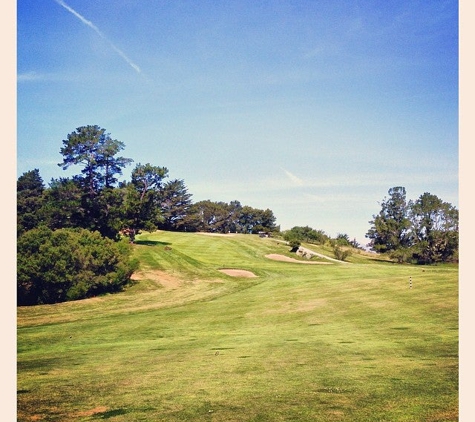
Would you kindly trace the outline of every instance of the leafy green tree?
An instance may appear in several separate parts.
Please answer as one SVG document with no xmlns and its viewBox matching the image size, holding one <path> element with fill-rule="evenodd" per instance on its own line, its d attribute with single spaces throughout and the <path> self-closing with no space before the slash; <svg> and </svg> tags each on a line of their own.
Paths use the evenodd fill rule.
<svg viewBox="0 0 475 422">
<path fill-rule="evenodd" d="M 274 231 L 276 228 L 276 218 L 271 210 L 267 208 L 266 210 L 257 209 L 256 216 L 254 224 L 252 231 L 253 233 L 257 233 L 260 231 Z"/>
<path fill-rule="evenodd" d="M 92 231 L 96 230 L 100 232 L 101 235 L 112 239 L 118 239 L 120 231 L 123 227 L 123 215 L 124 217 L 123 205 L 124 199 L 122 191 L 118 188 L 105 188 L 96 196 L 94 203 L 94 211 L 95 217 L 93 221 L 94 225 L 89 227 Z"/>
<path fill-rule="evenodd" d="M 44 194 L 44 202 L 42 210 L 45 223 L 49 228 L 54 229 L 78 227 L 83 227 L 85 223 L 85 210 L 83 206 L 83 193 L 81 187 L 73 179 L 65 178 L 52 179 Z"/>
<path fill-rule="evenodd" d="M 90 297 L 105 293 L 121 291 L 130 281 L 131 274 L 137 269 L 138 263 L 130 259 L 132 251 L 129 244 L 101 237 L 99 233 L 81 229 L 59 229 L 54 231 L 44 226 L 24 233 L 17 241 L 17 300 L 19 305 L 30 305 L 62 302 Z"/>
<path fill-rule="evenodd" d="M 370 238 L 373 250 L 384 252 L 389 252 L 391 257 L 399 262 L 410 262 L 415 260 L 420 263 L 446 262 L 458 259 L 459 223 L 459 214 L 457 209 L 450 204 L 443 201 L 435 195 L 426 192 L 416 201 L 405 202 L 405 189 L 401 187 L 389 189 L 390 199 L 383 202 L 380 214 L 374 217 L 373 224 L 366 236 Z"/>
<path fill-rule="evenodd" d="M 135 235 L 141 230 L 151 231 L 156 229 L 161 220 L 160 202 L 161 196 L 162 181 L 168 174 L 168 168 L 155 166 L 148 163 L 144 165 L 138 163 L 132 172 L 131 181 L 122 188 L 124 201 L 123 204 L 123 220 L 122 225 L 123 229 L 129 236 L 132 243 L 135 239 Z"/>
<path fill-rule="evenodd" d="M 41 211 L 44 201 L 44 193 L 45 187 L 38 169 L 35 169 L 24 173 L 18 178 L 17 183 L 17 235 L 19 235 L 38 226 L 42 221 Z"/>
<path fill-rule="evenodd" d="M 62 178 L 58 179 L 54 179 L 50 182 L 50 186 L 45 192 L 45 199 L 42 211 L 46 225 L 53 229 L 78 227 L 94 231 L 99 231 L 101 235 L 112 239 L 116 239 L 122 226 L 123 214 L 123 197 L 119 189 L 115 188 L 103 188 L 91 200 L 89 194 L 85 193 L 80 181 L 76 178 L 71 179 L 67 178 Z"/>
<path fill-rule="evenodd" d="M 254 208 L 246 205 L 242 206 L 238 200 L 232 201 L 228 204 L 224 202 L 215 202 L 208 200 L 195 203 L 190 209 L 190 216 L 188 216 L 187 221 L 193 220 L 195 223 L 194 229 L 200 231 L 224 233 L 232 232 L 245 233 L 257 233 L 260 231 L 276 231 L 275 217 L 270 209 L 263 210 Z"/>
<path fill-rule="evenodd" d="M 336 239 L 336 243 L 341 246 L 350 246 L 351 244 L 351 242 L 348 235 L 344 233 L 338 233 Z"/>
<path fill-rule="evenodd" d="M 316 230 L 307 225 L 308 226 L 295 226 L 290 229 L 294 236 L 302 242 L 317 244 L 323 244 L 330 239 L 328 235 L 322 230 Z"/>
<path fill-rule="evenodd" d="M 457 257 L 459 237 L 459 214 L 457 209 L 450 204 L 443 201 L 435 195 L 426 192 L 420 196 L 418 200 L 412 206 L 410 215 L 412 223 L 412 230 L 413 242 L 415 246 L 415 251 L 414 255 L 417 260 L 422 263 L 445 262 Z"/>
<path fill-rule="evenodd" d="M 225 233 L 229 231 L 231 226 L 230 215 L 230 211 L 228 205 L 224 202 L 214 202 L 210 200 L 205 200 L 194 203 L 190 210 L 195 214 L 196 227 L 194 228 L 198 231 Z"/>
<path fill-rule="evenodd" d="M 240 210 L 239 214 L 238 223 L 241 233 L 252 233 L 256 234 L 260 231 L 274 231 L 276 227 L 275 223 L 276 219 L 272 211 L 269 209 L 264 210 L 255 208 L 248 206 L 243 206 Z"/>
<path fill-rule="evenodd" d="M 246 205 L 241 208 L 239 215 L 239 219 L 238 220 L 241 233 L 252 233 L 253 229 L 256 224 L 257 215 L 256 214 L 256 210 L 252 207 Z"/>
<path fill-rule="evenodd" d="M 411 223 L 408 216 L 410 205 L 406 200 L 406 191 L 404 187 L 394 187 L 388 190 L 389 198 L 384 198 L 381 209 L 378 215 L 373 215 L 373 219 L 369 224 L 373 224 L 365 236 L 370 239 L 370 245 L 373 250 L 380 252 L 389 252 L 404 247 L 410 246 L 410 229 Z"/>
<path fill-rule="evenodd" d="M 402 248 L 394 250 L 389 253 L 389 257 L 393 260 L 400 264 L 405 263 L 409 263 L 413 261 L 413 257 L 415 251 L 413 247 L 405 247 L 407 248 Z"/>
<path fill-rule="evenodd" d="M 228 207 L 230 224 L 229 225 L 229 231 L 235 233 L 242 233 L 243 231 L 240 225 L 239 219 L 243 208 L 242 204 L 238 200 L 234 200 L 229 203 Z"/>
</svg>

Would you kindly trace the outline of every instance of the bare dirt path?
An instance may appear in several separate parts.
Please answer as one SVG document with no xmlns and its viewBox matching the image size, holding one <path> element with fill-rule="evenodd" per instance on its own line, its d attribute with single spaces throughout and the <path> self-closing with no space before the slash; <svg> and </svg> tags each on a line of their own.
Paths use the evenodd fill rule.
<svg viewBox="0 0 475 422">
<path fill-rule="evenodd" d="M 327 264 L 329 263 L 317 262 L 308 262 L 302 261 L 287 257 L 283 255 L 273 254 L 269 254 L 271 255 L 266 255 L 267 258 L 287 262 L 295 262 L 307 264 Z M 314 251 L 310 249 L 300 246 L 299 250 L 305 254 L 314 255 L 327 260 L 338 263 L 343 264 L 350 264 L 347 262 L 335 259 Z M 288 244 L 288 242 L 284 241 L 277 240 L 277 242 Z"/>
<path fill-rule="evenodd" d="M 250 271 L 237 269 L 220 269 L 219 271 L 225 274 L 235 277 L 246 277 L 248 278 L 257 277 L 255 274 Z"/>
<path fill-rule="evenodd" d="M 278 261 L 285 262 L 289 262 L 302 264 L 321 265 L 328 265 L 332 263 L 328 262 L 324 262 L 308 261 L 298 260 L 294 258 L 288 257 L 284 255 L 276 254 L 269 254 L 264 256 L 266 257 L 266 258 Z"/>
<path fill-rule="evenodd" d="M 304 252 L 312 254 L 325 259 L 335 262 L 343 264 L 349 264 L 349 263 L 344 261 L 338 260 L 316 252 L 307 248 L 301 246 L 300 249 Z"/>
</svg>

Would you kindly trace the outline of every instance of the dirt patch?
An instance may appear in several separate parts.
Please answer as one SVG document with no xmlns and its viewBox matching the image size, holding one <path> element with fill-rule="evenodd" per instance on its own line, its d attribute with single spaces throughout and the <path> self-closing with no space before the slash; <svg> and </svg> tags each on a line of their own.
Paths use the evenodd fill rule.
<svg viewBox="0 0 475 422">
<path fill-rule="evenodd" d="M 164 271 L 152 270 L 142 270 L 133 274 L 130 278 L 134 281 L 146 280 L 150 280 L 158 284 L 159 284 L 165 288 L 172 289 L 179 287 L 182 283 L 178 278 Z"/>
<path fill-rule="evenodd" d="M 219 271 L 230 276 L 237 277 L 246 277 L 248 278 L 257 277 L 255 274 L 250 271 L 237 269 L 220 269 Z"/>
<path fill-rule="evenodd" d="M 322 265 L 326 265 L 331 264 L 330 262 L 310 261 L 297 260 L 297 259 L 289 257 L 284 255 L 276 254 L 269 254 L 265 256 L 266 258 L 274 260 L 283 262 L 287 262 L 303 264 Z"/>
</svg>

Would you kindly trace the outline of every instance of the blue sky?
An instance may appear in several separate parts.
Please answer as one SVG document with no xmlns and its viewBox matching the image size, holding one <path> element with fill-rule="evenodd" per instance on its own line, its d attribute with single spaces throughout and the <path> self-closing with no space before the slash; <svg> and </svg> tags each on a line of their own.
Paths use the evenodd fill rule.
<svg viewBox="0 0 475 422">
<path fill-rule="evenodd" d="M 183 179 L 195 201 L 206 199 L 228 202 L 234 200 L 258 208 L 271 208 L 283 230 L 305 224 L 334 236 L 343 232 L 363 244 L 373 214 L 379 213 L 380 203 L 392 186 L 405 186 L 409 200 L 429 192 L 458 207 L 458 1 L 312 1 L 268 0 L 211 1 L 51 0 L 17 0 L 17 175 L 37 167 L 45 182 L 81 171 L 64 172 L 59 166 L 62 140 L 79 126 L 97 124 L 126 145 L 123 155 L 139 162 L 168 167 L 171 178 Z M 135 163 L 123 173 L 126 179 Z"/>
</svg>

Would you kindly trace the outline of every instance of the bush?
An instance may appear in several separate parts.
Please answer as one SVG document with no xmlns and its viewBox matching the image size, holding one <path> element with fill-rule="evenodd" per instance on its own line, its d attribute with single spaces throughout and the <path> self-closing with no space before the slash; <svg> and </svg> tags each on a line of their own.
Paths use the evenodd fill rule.
<svg viewBox="0 0 475 422">
<path fill-rule="evenodd" d="M 286 231 L 283 236 L 284 240 L 288 242 L 288 243 L 291 248 L 291 252 L 296 252 L 300 246 L 301 242 L 299 238 L 291 231 Z"/>
<path fill-rule="evenodd" d="M 347 249 L 342 249 L 337 243 L 333 248 L 334 256 L 335 254 L 336 259 L 343 261 L 345 261 L 345 259 L 351 255 L 351 251 Z"/>
<path fill-rule="evenodd" d="M 130 281 L 130 277 L 137 268 L 139 263 L 130 259 L 132 248 L 125 242 L 115 242 L 110 239 L 104 238 L 97 232 L 93 232 L 83 229 L 60 229 L 53 231 L 45 227 L 41 227 L 29 231 L 20 236 L 17 243 L 17 301 L 18 305 L 48 304 L 80 299 L 96 296 L 100 294 L 121 291 Z"/>
<path fill-rule="evenodd" d="M 330 238 L 326 235 L 324 231 L 320 230 L 316 230 L 308 226 L 302 227 L 304 226 L 294 226 L 292 229 L 288 230 L 284 233 L 284 237 L 286 235 L 297 239 L 302 242 L 306 242 L 314 244 L 318 244 L 323 245 Z"/>
</svg>

